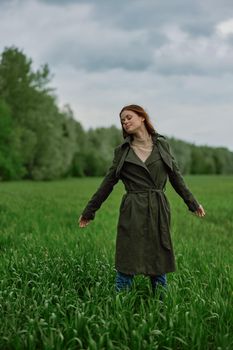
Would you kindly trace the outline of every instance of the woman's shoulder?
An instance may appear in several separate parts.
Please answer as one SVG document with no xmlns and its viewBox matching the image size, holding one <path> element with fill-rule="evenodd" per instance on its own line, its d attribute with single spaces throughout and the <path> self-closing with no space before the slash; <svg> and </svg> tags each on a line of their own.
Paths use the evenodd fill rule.
<svg viewBox="0 0 233 350">
<path fill-rule="evenodd" d="M 171 147 L 168 139 L 167 136 L 160 134 L 157 133 L 156 136 L 156 142 L 159 148 L 160 145 L 162 149 L 166 151 L 166 152 L 170 154 L 172 153 L 171 151 Z"/>
<path fill-rule="evenodd" d="M 166 136 L 159 133 L 156 133 L 155 136 L 156 141 L 158 141 L 164 144 L 165 145 L 169 145 L 169 142 Z"/>
<path fill-rule="evenodd" d="M 117 158 L 121 156 L 122 152 L 123 148 L 122 150 L 122 145 L 120 144 L 121 145 L 117 145 L 114 149 L 114 157 L 116 158 L 117 156 Z"/>
<path fill-rule="evenodd" d="M 126 146 L 130 144 L 130 140 L 131 140 L 130 136 L 127 136 L 123 141 L 114 148 L 115 151 L 118 152 Z"/>
<path fill-rule="evenodd" d="M 167 137 L 166 136 L 159 133 L 156 133 L 155 136 L 157 139 L 162 140 L 167 140 Z"/>
<path fill-rule="evenodd" d="M 122 145 L 120 145 L 122 144 L 118 145 L 114 148 L 114 152 L 115 154 L 120 152 L 121 148 Z"/>
</svg>

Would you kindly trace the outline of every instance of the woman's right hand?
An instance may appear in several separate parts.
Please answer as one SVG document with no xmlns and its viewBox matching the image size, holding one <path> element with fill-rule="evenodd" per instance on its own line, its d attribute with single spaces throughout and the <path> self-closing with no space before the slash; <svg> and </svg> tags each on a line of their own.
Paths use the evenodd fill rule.
<svg viewBox="0 0 233 350">
<path fill-rule="evenodd" d="M 80 216 L 78 220 L 79 224 L 79 227 L 83 228 L 84 227 L 85 227 L 89 224 L 90 220 L 86 219 L 81 216 Z"/>
<path fill-rule="evenodd" d="M 194 212 L 197 216 L 202 217 L 206 216 L 205 215 L 205 211 L 201 204 L 200 203 L 198 209 Z"/>
</svg>

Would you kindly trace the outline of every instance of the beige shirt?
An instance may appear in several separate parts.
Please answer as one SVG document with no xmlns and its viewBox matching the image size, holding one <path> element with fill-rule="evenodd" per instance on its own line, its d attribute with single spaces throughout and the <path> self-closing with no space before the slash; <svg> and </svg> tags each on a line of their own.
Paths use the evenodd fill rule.
<svg viewBox="0 0 233 350">
<path fill-rule="evenodd" d="M 139 139 L 134 138 L 131 142 L 131 146 L 134 151 L 138 157 L 143 161 L 144 163 L 151 153 L 153 148 L 153 142 L 151 136 L 151 134 L 148 139 L 139 140 Z"/>
</svg>

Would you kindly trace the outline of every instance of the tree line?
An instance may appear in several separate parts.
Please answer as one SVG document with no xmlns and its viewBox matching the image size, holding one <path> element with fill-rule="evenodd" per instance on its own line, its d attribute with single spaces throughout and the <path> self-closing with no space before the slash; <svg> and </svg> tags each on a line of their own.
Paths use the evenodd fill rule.
<svg viewBox="0 0 233 350">
<path fill-rule="evenodd" d="M 80 122 L 75 119 L 69 104 L 59 109 L 54 91 L 50 86 L 52 77 L 48 65 L 44 65 L 35 71 L 32 66 L 32 60 L 16 47 L 10 47 L 3 50 L 0 57 L 0 180 L 17 180 L 21 179 L 44 180 L 50 180 L 68 177 L 97 176 L 104 176 L 112 160 L 114 147 L 122 142 L 122 135 L 121 130 L 114 126 L 106 128 L 91 128 L 85 132 Z M 233 153 L 227 149 L 193 145 L 182 141 L 171 138 L 170 142 L 172 149 L 181 169 L 184 174 L 233 174 Z"/>
</svg>

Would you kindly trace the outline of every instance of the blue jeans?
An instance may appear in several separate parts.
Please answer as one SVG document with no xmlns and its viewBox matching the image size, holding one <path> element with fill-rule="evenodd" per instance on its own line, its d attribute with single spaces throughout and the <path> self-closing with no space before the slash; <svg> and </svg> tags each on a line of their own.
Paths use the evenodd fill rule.
<svg viewBox="0 0 233 350">
<path fill-rule="evenodd" d="M 117 271 L 116 278 L 116 283 L 115 288 L 116 292 L 122 291 L 122 290 L 131 288 L 134 276 L 135 275 L 130 275 Z M 158 275 L 150 276 L 149 275 L 152 288 L 153 291 L 155 291 L 156 287 L 159 285 L 163 286 L 161 287 L 166 287 L 167 283 L 166 274 L 161 274 L 163 275 Z"/>
</svg>

